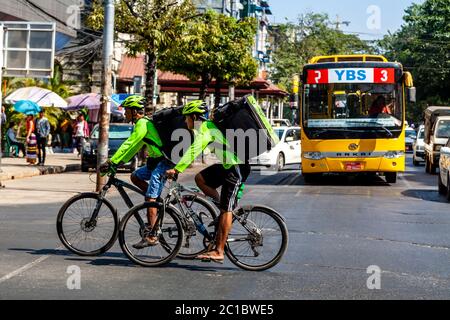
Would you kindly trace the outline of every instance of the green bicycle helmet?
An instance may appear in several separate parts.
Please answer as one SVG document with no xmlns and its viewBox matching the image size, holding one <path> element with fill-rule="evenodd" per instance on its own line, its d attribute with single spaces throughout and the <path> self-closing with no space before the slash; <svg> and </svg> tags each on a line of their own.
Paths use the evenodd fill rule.
<svg viewBox="0 0 450 320">
<path fill-rule="evenodd" d="M 123 101 L 122 106 L 122 107 L 127 108 L 143 109 L 145 106 L 145 99 L 143 96 L 133 95 L 128 97 Z"/>
<path fill-rule="evenodd" d="M 185 117 L 187 115 L 196 114 L 203 115 L 208 112 L 208 108 L 206 103 L 204 101 L 200 100 L 195 100 L 186 104 L 183 108 L 182 113 Z"/>
</svg>

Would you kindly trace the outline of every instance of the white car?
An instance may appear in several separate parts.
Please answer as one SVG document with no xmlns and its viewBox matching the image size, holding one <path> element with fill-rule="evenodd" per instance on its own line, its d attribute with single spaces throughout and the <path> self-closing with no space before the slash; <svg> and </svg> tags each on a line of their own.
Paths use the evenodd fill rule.
<svg viewBox="0 0 450 320">
<path fill-rule="evenodd" d="M 290 127 L 291 125 L 290 121 L 287 119 L 271 119 L 271 125 L 275 127 L 282 127 L 280 126 L 286 127 Z"/>
<path fill-rule="evenodd" d="M 413 148 L 414 142 L 415 141 L 417 137 L 417 133 L 416 132 L 413 128 L 409 127 L 405 129 L 405 151 L 408 152 L 413 152 Z"/>
<path fill-rule="evenodd" d="M 301 164 L 301 132 L 300 127 L 275 127 L 274 130 L 279 137 L 280 141 L 276 146 L 269 151 L 262 154 L 255 158 L 251 159 L 250 164 L 254 166 L 260 166 L 273 167 L 279 171 L 289 164 Z"/>
<path fill-rule="evenodd" d="M 424 127 L 425 126 L 421 125 L 418 130 L 417 136 L 413 144 L 413 162 L 414 166 L 418 166 L 420 163 L 425 161 L 424 152 L 424 144 L 425 146 L 424 139 Z"/>
</svg>

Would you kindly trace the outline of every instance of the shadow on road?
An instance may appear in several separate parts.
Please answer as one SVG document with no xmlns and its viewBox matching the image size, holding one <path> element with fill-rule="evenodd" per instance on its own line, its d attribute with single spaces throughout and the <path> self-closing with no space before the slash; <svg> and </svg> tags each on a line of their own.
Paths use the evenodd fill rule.
<svg viewBox="0 0 450 320">
<path fill-rule="evenodd" d="M 385 181 L 382 177 L 372 174 L 356 174 L 352 175 L 346 174 L 324 174 L 310 183 L 306 183 L 299 170 L 284 170 L 279 172 L 259 171 L 254 170 L 246 183 L 248 185 L 288 185 L 297 186 L 301 185 L 322 186 L 378 186 L 382 187 L 392 185 Z"/>
<path fill-rule="evenodd" d="M 447 203 L 447 201 L 444 197 L 439 194 L 437 190 L 423 189 L 410 189 L 402 192 L 401 194 L 407 197 L 423 200 L 427 201 L 443 203 Z"/>
<path fill-rule="evenodd" d="M 14 251 L 25 252 L 32 255 L 43 256 L 65 256 L 65 261 L 86 263 L 93 266 L 106 266 L 129 267 L 139 267 L 139 266 L 128 260 L 122 252 L 108 252 L 96 257 L 89 257 L 77 256 L 69 251 L 61 249 L 42 249 L 20 248 L 10 248 L 7 250 Z M 152 268 L 148 269 L 162 269 L 166 268 L 183 269 L 191 271 L 212 272 L 231 271 L 237 268 L 226 267 L 213 263 L 203 263 L 204 265 L 191 265 L 192 260 L 186 260 L 176 259 L 164 266 Z"/>
</svg>

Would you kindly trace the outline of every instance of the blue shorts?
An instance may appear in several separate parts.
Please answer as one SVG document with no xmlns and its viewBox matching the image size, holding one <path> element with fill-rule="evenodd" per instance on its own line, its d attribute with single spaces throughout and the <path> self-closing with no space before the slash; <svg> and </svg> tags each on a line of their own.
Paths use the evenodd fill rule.
<svg viewBox="0 0 450 320">
<path fill-rule="evenodd" d="M 161 195 L 165 181 L 164 176 L 167 170 L 171 169 L 172 166 L 163 160 L 156 166 L 154 170 L 149 170 L 146 165 L 140 168 L 133 172 L 134 176 L 141 180 L 148 181 L 148 187 L 147 191 L 145 195 L 147 198 L 156 199 Z"/>
</svg>

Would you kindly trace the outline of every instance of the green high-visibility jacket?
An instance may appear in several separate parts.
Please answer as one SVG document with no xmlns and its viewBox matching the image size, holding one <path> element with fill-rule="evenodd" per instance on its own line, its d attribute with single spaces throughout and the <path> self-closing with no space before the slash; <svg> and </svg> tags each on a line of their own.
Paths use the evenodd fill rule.
<svg viewBox="0 0 450 320">
<path fill-rule="evenodd" d="M 189 166 L 201 153 L 204 150 L 208 147 L 217 157 L 221 162 L 226 170 L 235 165 L 242 163 L 234 152 L 229 151 L 230 144 L 222 133 L 212 121 L 208 119 L 208 121 L 203 122 L 199 129 L 195 134 L 195 138 L 192 144 L 188 149 L 175 167 L 178 172 L 184 172 Z"/>
<path fill-rule="evenodd" d="M 117 165 L 127 163 L 135 156 L 144 145 L 147 145 L 148 157 L 157 158 L 162 156 L 160 149 L 163 145 L 159 135 L 152 121 L 148 117 L 143 117 L 136 122 L 132 133 L 128 139 L 123 143 L 113 156 L 110 161 Z"/>
</svg>

